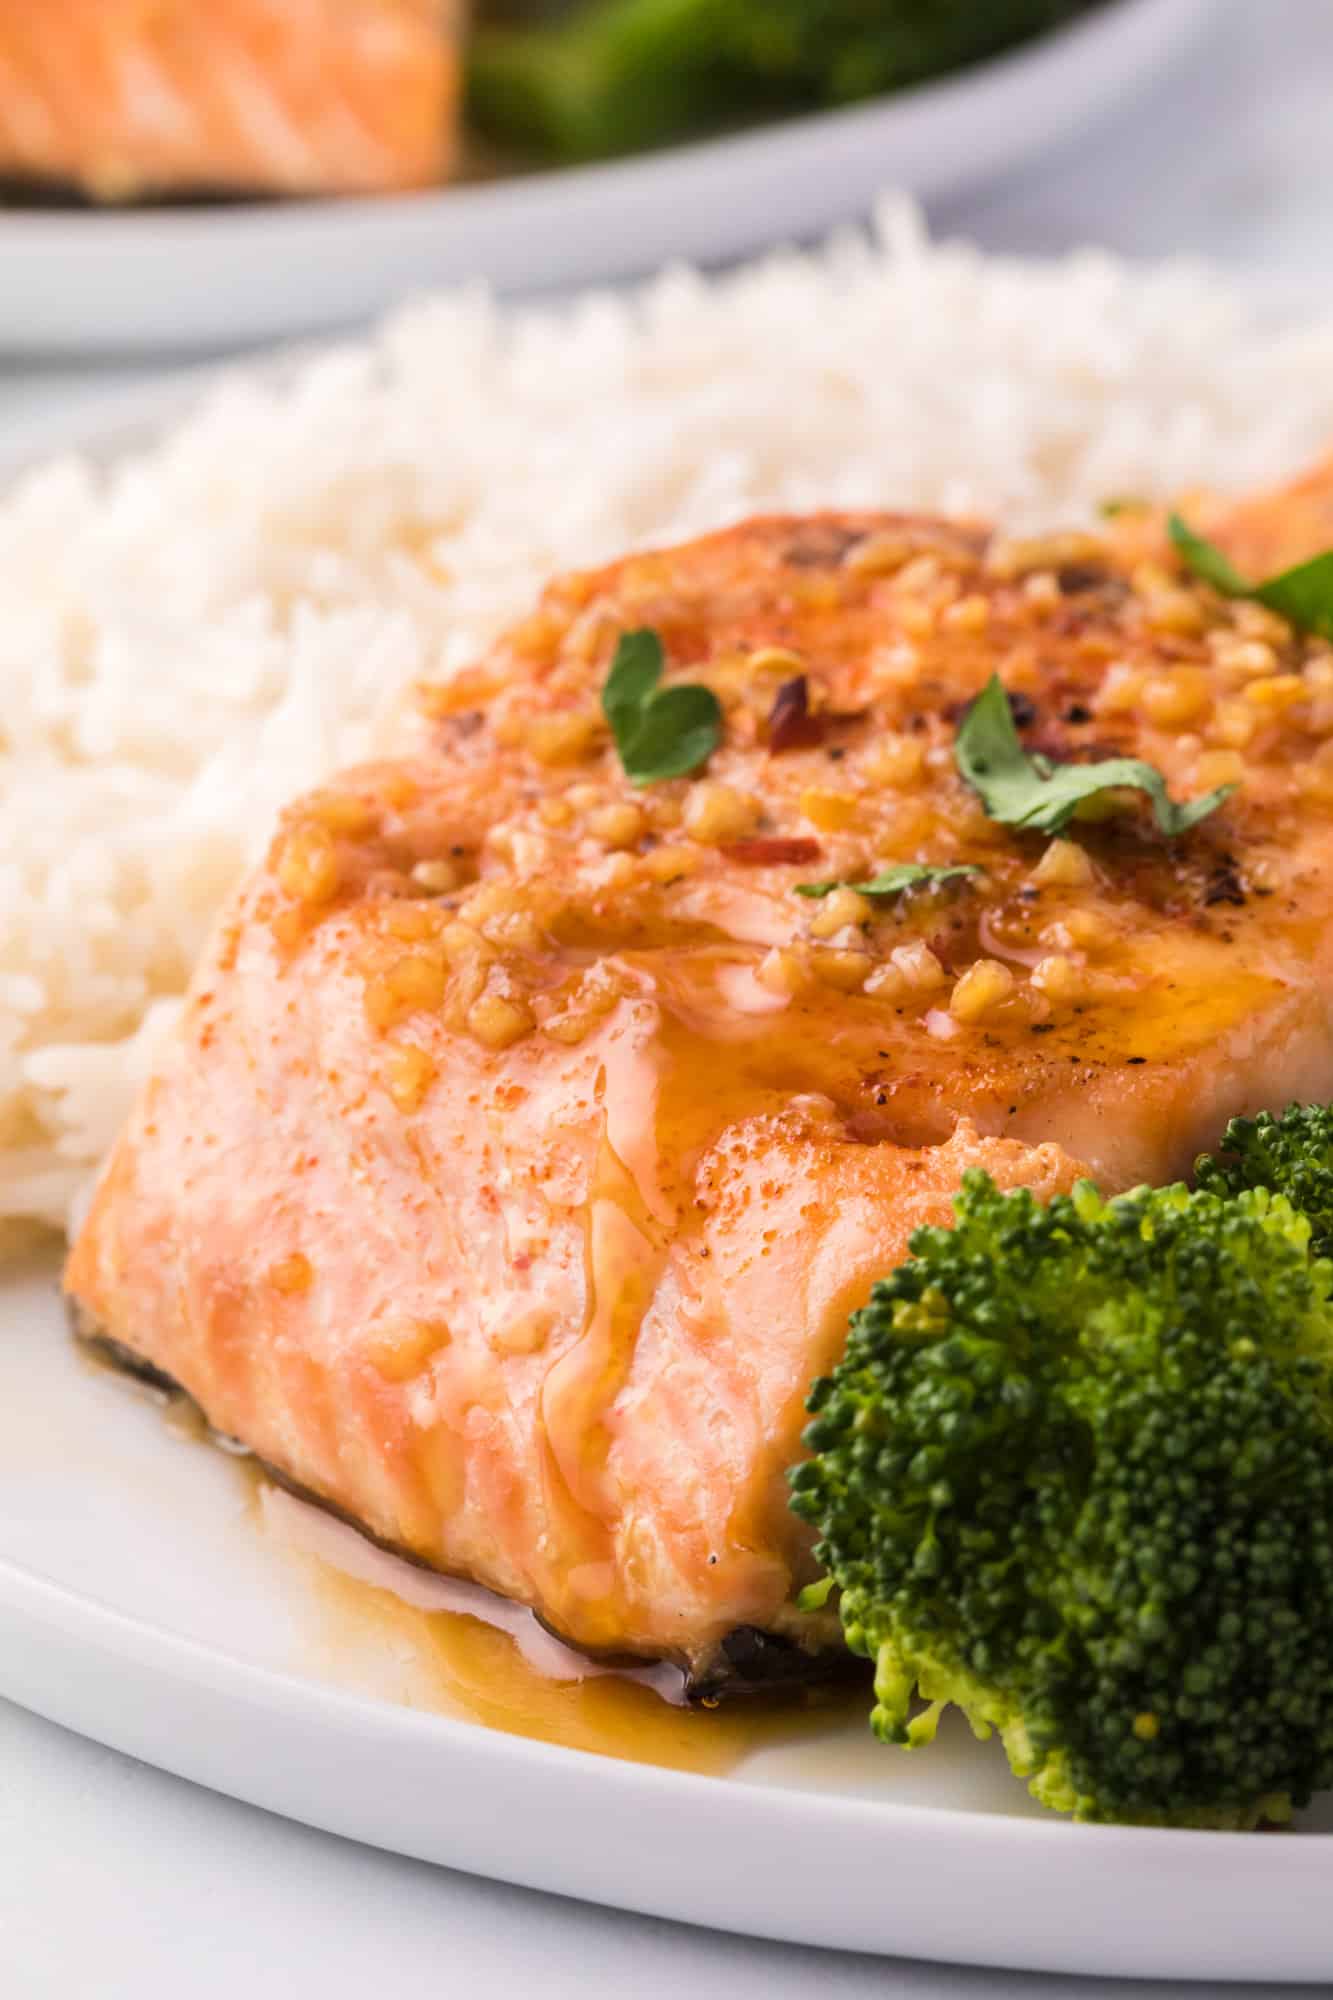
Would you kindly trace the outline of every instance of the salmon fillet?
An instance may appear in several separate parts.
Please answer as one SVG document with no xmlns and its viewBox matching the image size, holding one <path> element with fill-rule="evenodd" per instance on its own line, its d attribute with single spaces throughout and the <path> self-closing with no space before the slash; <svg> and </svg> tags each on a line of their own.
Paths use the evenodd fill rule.
<svg viewBox="0 0 1333 2000">
<path fill-rule="evenodd" d="M 1333 454 L 1315 463 L 1308 471 L 1284 487 L 1276 498 L 1265 493 L 1232 505 L 1215 500 L 1209 512 L 1214 533 L 1244 575 L 1257 582 L 1333 546 Z"/>
<path fill-rule="evenodd" d="M 417 187 L 443 178 L 453 159 L 460 73 L 454 0 L 0 0 L 0 176 L 75 185 L 99 201 L 183 191 L 353 193 Z"/>
<path fill-rule="evenodd" d="M 1047 1197 L 1088 1168 L 1109 1188 L 1181 1174 L 1233 1113 L 1333 1089 L 1329 991 L 1333 650 L 1084 535 L 1023 544 L 938 521 L 861 513 L 767 520 L 553 583 L 536 611 L 469 674 L 417 692 L 400 760 L 361 769 L 290 808 L 264 865 L 234 901 L 196 978 L 182 1028 L 111 1158 L 68 1266 L 68 1289 L 90 1322 L 191 1392 L 214 1424 L 385 1541 L 524 1602 L 584 1648 L 680 1659 L 698 1686 L 714 1686 L 738 1628 L 818 1650 L 833 1634 L 792 1602 L 811 1567 L 809 1537 L 785 1505 L 808 1383 L 841 1353 L 846 1320 L 922 1221 L 940 1222 L 968 1164 Z M 1241 787 L 1216 814 L 1172 843 L 1135 807 L 1053 840 L 997 825 L 954 769 L 959 713 L 998 669 L 1028 746 L 1059 758 L 1128 751 L 1156 762 L 1179 798 L 1226 780 Z M 704 773 L 634 789 L 609 742 L 598 698 L 619 633 L 648 625 L 661 634 L 673 678 L 705 682 L 723 705 L 724 734 Z M 799 883 L 854 882 L 907 859 L 986 871 L 898 898 L 795 895 Z"/>
</svg>

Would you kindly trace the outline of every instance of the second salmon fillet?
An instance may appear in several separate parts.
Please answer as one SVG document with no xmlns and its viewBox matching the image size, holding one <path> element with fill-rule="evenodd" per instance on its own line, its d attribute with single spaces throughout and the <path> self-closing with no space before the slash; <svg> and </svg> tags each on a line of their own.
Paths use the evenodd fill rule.
<svg viewBox="0 0 1333 2000">
<path fill-rule="evenodd" d="M 837 1640 L 827 1620 L 794 1607 L 811 1570 L 810 1541 L 785 1504 L 809 1382 L 839 1355 L 847 1318 L 923 1221 L 942 1221 L 968 1164 L 1047 1196 L 1089 1169 L 1109 1188 L 1180 1175 L 1234 1112 L 1333 1091 L 1330 973 L 1333 652 L 1271 618 L 1086 536 L 1016 544 L 977 529 L 871 514 L 769 520 L 561 581 L 476 671 L 420 693 L 402 761 L 360 769 L 290 809 L 264 866 L 233 903 L 196 978 L 183 1028 L 114 1152 L 69 1265 L 68 1286 L 87 1321 L 189 1391 L 215 1426 L 388 1543 L 525 1603 L 586 1649 L 678 1659 L 701 1691 L 736 1668 L 738 1631 L 799 1657 Z M 1159 766 L 1177 797 L 1234 782 L 1228 803 L 1179 841 L 1164 841 L 1132 795 L 1051 840 L 991 820 L 953 764 L 959 717 L 997 670 L 1027 746 L 1055 760 L 1132 753 Z M 661 635 L 669 679 L 707 684 L 721 703 L 724 733 L 705 771 L 636 788 L 622 771 L 598 701 L 620 634 L 647 627 Z M 975 869 L 945 884 L 871 896 L 851 887 L 902 861 Z"/>
<path fill-rule="evenodd" d="M 0 0 L 0 177 L 75 185 L 96 200 L 121 201 L 178 193 L 365 193 L 416 187 L 444 178 L 455 152 L 459 87 L 459 12 L 453 0 L 134 0 Z"/>
</svg>

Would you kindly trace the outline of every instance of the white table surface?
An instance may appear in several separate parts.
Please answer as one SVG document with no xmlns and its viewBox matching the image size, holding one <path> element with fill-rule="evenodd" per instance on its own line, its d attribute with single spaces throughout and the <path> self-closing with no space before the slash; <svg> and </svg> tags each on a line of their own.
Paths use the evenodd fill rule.
<svg viewBox="0 0 1333 2000">
<path fill-rule="evenodd" d="M 773 1946 L 596 1910 L 403 1861 L 281 1821 L 161 1774 L 0 1703 L 0 1997 L 15 2000 L 361 2000 L 382 1993 L 386 2000 L 501 2000 L 527 1990 L 546 2000 L 666 2000 L 683 1992 L 707 2000 L 774 2000 L 815 1991 L 830 2000 L 892 1994 L 896 2000 L 1068 2000 L 1102 1993 L 1150 1998 L 1169 1989 L 913 1966 Z M 997 249 L 1044 252 L 1096 240 L 1128 254 L 1198 253 L 1230 263 L 1297 297 L 1333 290 L 1333 7 L 1320 0 L 1219 0 L 1217 29 L 1191 66 L 1111 126 L 1024 179 L 934 220 Z M 49 411 L 122 391 L 144 371 L 129 365 L 55 370 L 33 364 L 0 368 L 0 451 Z M 1230 1987 L 1238 1997 L 1271 1989 Z"/>
</svg>

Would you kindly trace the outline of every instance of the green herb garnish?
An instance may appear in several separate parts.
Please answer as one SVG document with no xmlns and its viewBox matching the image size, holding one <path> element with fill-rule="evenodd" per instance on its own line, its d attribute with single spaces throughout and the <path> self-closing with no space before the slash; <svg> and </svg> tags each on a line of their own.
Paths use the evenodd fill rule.
<svg viewBox="0 0 1333 2000">
<path fill-rule="evenodd" d="M 1171 540 L 1190 570 L 1225 596 L 1248 598 L 1257 601 L 1297 626 L 1329 639 L 1333 637 L 1333 551 L 1328 551 L 1257 584 L 1248 581 L 1217 546 L 1192 531 L 1180 516 L 1172 512 L 1167 523 Z"/>
<path fill-rule="evenodd" d="M 1252 587 L 1217 546 L 1192 531 L 1180 516 L 1173 512 L 1168 516 L 1168 529 L 1171 540 L 1191 570 L 1220 593 L 1227 596 L 1247 596 Z"/>
<path fill-rule="evenodd" d="M 602 694 L 602 704 L 624 771 L 636 787 L 687 774 L 703 764 L 716 748 L 722 734 L 722 710 L 711 689 L 693 682 L 659 688 L 664 666 L 664 652 L 659 635 L 649 627 L 621 634 Z"/>
<path fill-rule="evenodd" d="M 952 880 L 982 874 L 985 870 L 970 864 L 958 864 L 940 867 L 919 864 L 903 863 L 886 868 L 869 881 L 847 882 L 836 880 L 796 885 L 795 893 L 811 898 L 823 898 L 839 888 L 848 887 L 867 897 L 892 897 L 919 886 L 944 884 Z"/>
<path fill-rule="evenodd" d="M 1216 809 L 1236 787 L 1227 784 L 1183 805 L 1171 800 L 1163 773 L 1143 760 L 1117 757 L 1086 763 L 1057 764 L 1025 751 L 1018 737 L 1003 684 L 995 675 L 971 705 L 955 739 L 955 762 L 962 776 L 976 790 L 990 818 L 1012 827 L 1055 834 L 1061 832 L 1084 802 L 1111 789 L 1129 788 L 1145 792 L 1151 800 L 1156 826 L 1167 838 L 1179 836 Z"/>
</svg>

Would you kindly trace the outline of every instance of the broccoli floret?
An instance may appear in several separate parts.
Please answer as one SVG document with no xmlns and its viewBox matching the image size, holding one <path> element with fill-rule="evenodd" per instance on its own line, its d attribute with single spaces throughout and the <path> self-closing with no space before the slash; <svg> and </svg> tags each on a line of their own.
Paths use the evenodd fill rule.
<svg viewBox="0 0 1333 2000">
<path fill-rule="evenodd" d="M 894 89 L 982 58 L 1087 9 L 1090 0 L 959 0 L 684 0 L 584 0 L 563 20 L 533 27 L 483 27 L 472 45 L 468 93 L 472 117 L 492 138 L 563 159 L 593 158 L 646 147 L 743 118 L 848 101 Z"/>
<path fill-rule="evenodd" d="M 1082 1819 L 1237 1828 L 1285 1818 L 1333 1775 L 1333 1267 L 1308 1257 L 1309 1226 L 1282 1198 L 1162 1189 L 1105 1201 L 1088 1182 L 1046 1206 L 970 1172 L 956 1203 L 957 1227 L 919 1230 L 909 1262 L 875 1286 L 869 1305 L 853 1317 L 844 1361 L 810 1393 L 809 1459 L 792 1473 L 794 1510 L 822 1534 L 816 1554 L 838 1585 L 848 1644 L 876 1661 L 875 1733 L 894 1744 L 929 1741 L 944 1703 L 959 1704 L 979 1735 L 998 1729 L 1013 1767 L 1041 1802 Z M 932 1706 L 912 1717 L 914 1692 Z"/>
<path fill-rule="evenodd" d="M 1333 1106 L 1293 1104 L 1278 1118 L 1266 1112 L 1252 1119 L 1234 1118 L 1225 1131 L 1220 1159 L 1204 1155 L 1196 1162 L 1196 1184 L 1222 1196 L 1250 1188 L 1263 1187 L 1284 1195 L 1310 1222 L 1312 1254 L 1321 1257 L 1333 1256 Z"/>
</svg>

